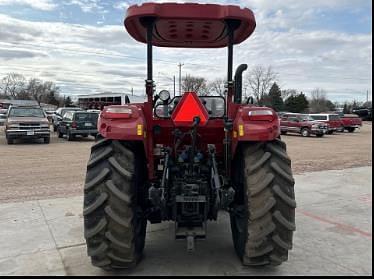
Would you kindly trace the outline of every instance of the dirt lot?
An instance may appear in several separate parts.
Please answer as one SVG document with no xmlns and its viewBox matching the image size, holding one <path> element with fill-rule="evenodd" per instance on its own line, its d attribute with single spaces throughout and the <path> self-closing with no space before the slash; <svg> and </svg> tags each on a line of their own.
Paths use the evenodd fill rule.
<svg viewBox="0 0 374 279">
<path fill-rule="evenodd" d="M 0 203 L 14 201 L 19 201 L 57 197 L 68 197 L 82 194 L 82 189 L 84 180 L 86 164 L 89 156 L 90 148 L 93 142 L 92 138 L 78 140 L 73 142 L 68 142 L 64 139 L 58 139 L 54 134 L 49 145 L 36 142 L 24 142 L 9 146 L 6 142 L 2 127 L 0 127 Z M 288 135 L 283 137 L 287 144 L 289 154 L 292 160 L 293 169 L 295 174 L 312 171 L 335 169 L 340 169 L 372 165 L 372 123 L 365 123 L 361 130 L 352 134 L 347 133 L 328 136 L 321 138 L 312 137 L 308 138 L 303 138 L 297 135 Z"/>
</svg>

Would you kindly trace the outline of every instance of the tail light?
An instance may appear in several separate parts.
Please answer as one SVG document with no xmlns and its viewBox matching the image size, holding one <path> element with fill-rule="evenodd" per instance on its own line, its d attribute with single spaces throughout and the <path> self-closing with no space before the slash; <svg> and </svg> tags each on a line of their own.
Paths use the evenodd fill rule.
<svg viewBox="0 0 374 279">
<path fill-rule="evenodd" d="M 262 110 L 253 110 L 248 112 L 248 116 L 250 121 L 269 121 L 269 122 L 273 121 L 276 117 L 272 110 L 264 109 Z"/>
<path fill-rule="evenodd" d="M 111 106 L 106 108 L 105 108 L 101 114 L 103 118 L 131 118 L 132 114 L 132 109 L 128 107 L 118 106 Z"/>
<path fill-rule="evenodd" d="M 77 128 L 77 123 L 76 122 L 72 122 L 71 127 L 73 128 Z"/>
</svg>

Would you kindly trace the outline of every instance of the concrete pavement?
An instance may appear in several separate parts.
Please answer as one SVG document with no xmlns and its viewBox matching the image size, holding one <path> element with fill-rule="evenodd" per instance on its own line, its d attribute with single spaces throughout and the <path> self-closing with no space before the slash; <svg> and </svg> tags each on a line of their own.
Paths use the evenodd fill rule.
<svg viewBox="0 0 374 279">
<path fill-rule="evenodd" d="M 174 241 L 173 223 L 165 223 L 157 225 L 149 225 L 146 242 L 145 256 L 141 263 L 133 270 L 115 273 L 119 275 L 331 275 L 372 275 L 372 166 L 352 169 L 317 172 L 295 176 L 296 182 L 295 190 L 298 207 L 296 211 L 296 220 L 297 230 L 294 236 L 294 247 L 289 256 L 289 261 L 279 267 L 273 268 L 248 268 L 242 266 L 233 249 L 228 215 L 224 213 L 220 214 L 218 223 L 209 223 L 207 240 L 196 242 L 196 251 L 190 255 L 186 250 L 186 241 Z M 73 198 L 68 198 L 0 204 L 0 275 L 104 275 L 109 274 L 92 266 L 87 255 L 83 235 L 82 196 Z"/>
</svg>

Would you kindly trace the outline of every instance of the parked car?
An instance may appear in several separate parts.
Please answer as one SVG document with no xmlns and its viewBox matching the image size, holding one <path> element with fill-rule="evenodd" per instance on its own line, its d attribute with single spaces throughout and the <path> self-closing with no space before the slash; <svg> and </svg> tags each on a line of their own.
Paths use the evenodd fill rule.
<svg viewBox="0 0 374 279">
<path fill-rule="evenodd" d="M 318 114 L 308 114 L 316 121 L 323 122 L 327 124 L 328 124 L 328 129 L 327 134 L 332 134 L 335 132 L 342 132 L 344 131 L 344 127 L 340 117 L 339 114 L 325 113 L 322 113 Z"/>
<path fill-rule="evenodd" d="M 6 116 L 8 109 L 6 109 L 0 108 L 0 126 L 3 126 L 4 125 L 6 120 Z"/>
<path fill-rule="evenodd" d="M 45 113 L 41 107 L 35 106 L 11 106 L 8 111 L 7 118 L 5 124 L 5 133 L 8 144 L 13 144 L 15 139 L 23 138 L 32 139 L 39 138 L 43 138 L 45 143 L 50 143 L 50 137 L 49 122 Z"/>
<path fill-rule="evenodd" d="M 90 135 L 94 137 L 98 134 L 97 126 L 97 122 L 99 114 L 94 112 L 78 111 L 69 111 L 65 113 L 63 118 L 58 127 L 58 137 L 61 138 L 66 135 L 67 140 L 71 141 L 78 135 L 85 137 Z"/>
<path fill-rule="evenodd" d="M 58 129 L 58 127 L 65 113 L 69 111 L 75 111 L 80 110 L 78 111 L 83 111 L 81 108 L 77 107 L 61 107 L 63 108 L 58 108 L 55 113 L 52 117 L 53 129 L 53 131 L 57 131 Z"/>
<path fill-rule="evenodd" d="M 45 110 L 45 112 L 50 123 L 52 123 L 53 116 L 55 115 L 55 111 L 51 111 Z"/>
<path fill-rule="evenodd" d="M 282 115 L 280 122 L 281 126 L 281 132 L 283 135 L 289 133 L 296 133 L 300 134 L 304 137 L 308 137 L 311 135 L 315 135 L 318 137 L 323 137 L 327 133 L 328 129 L 328 124 L 316 121 L 308 115 L 305 114 L 287 113 Z"/>
<path fill-rule="evenodd" d="M 353 133 L 354 131 L 362 126 L 362 120 L 358 115 L 352 114 L 345 114 L 345 115 L 341 117 L 342 122 L 344 129 L 345 131 L 346 129 L 349 133 Z"/>
<path fill-rule="evenodd" d="M 353 109 L 352 112 L 360 117 L 362 120 L 367 121 L 372 121 L 372 108 L 360 108 L 356 109 Z"/>
<path fill-rule="evenodd" d="M 101 113 L 101 110 L 93 109 L 88 109 L 85 111 L 89 112 L 92 112 Z"/>
<path fill-rule="evenodd" d="M 3 126 L 6 120 L 6 114 L 0 114 L 0 126 Z"/>
</svg>

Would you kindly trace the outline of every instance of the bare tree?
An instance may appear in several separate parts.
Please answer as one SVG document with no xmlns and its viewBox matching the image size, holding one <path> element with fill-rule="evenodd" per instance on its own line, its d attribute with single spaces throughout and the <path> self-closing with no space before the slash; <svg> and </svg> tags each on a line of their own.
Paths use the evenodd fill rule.
<svg viewBox="0 0 374 279">
<path fill-rule="evenodd" d="M 296 92 L 298 91 L 294 89 L 285 89 L 287 90 L 282 90 L 281 92 L 281 96 L 284 101 L 289 97 L 291 96 L 295 96 L 299 93 Z"/>
<path fill-rule="evenodd" d="M 44 93 L 43 87 L 43 83 L 41 80 L 33 78 L 34 79 L 30 79 L 27 86 L 27 90 L 28 94 L 30 94 L 34 100 L 38 101 L 39 104 L 42 100 Z"/>
<path fill-rule="evenodd" d="M 330 110 L 333 110 L 335 106 L 334 105 L 327 97 L 327 93 L 324 89 L 320 88 L 315 88 L 315 89 L 311 91 L 311 99 L 309 103 L 309 107 L 311 112 L 315 113 L 326 112 Z"/>
<path fill-rule="evenodd" d="M 278 74 L 273 71 L 272 66 L 268 66 L 266 69 L 264 66 L 258 65 L 251 69 L 248 73 L 246 77 L 246 79 L 247 83 L 251 90 L 253 95 L 258 103 L 260 103 L 264 96 L 269 90 L 273 83 L 276 82 Z"/>
<path fill-rule="evenodd" d="M 14 73 L 10 73 L 3 77 L 0 81 L 0 97 L 5 98 L 9 97 L 13 99 L 34 99 L 40 103 L 42 102 L 50 104 L 58 105 L 64 102 L 59 94 L 59 89 L 54 82 L 50 81 L 45 82 L 41 80 L 33 78 L 27 82 L 24 76 L 20 74 Z"/>
<path fill-rule="evenodd" d="M 215 95 L 221 96 L 224 97 L 225 95 L 225 84 L 226 80 L 222 78 L 217 78 L 208 84 L 208 87 L 211 92 Z"/>
<path fill-rule="evenodd" d="M 15 99 L 19 93 L 23 90 L 24 90 L 25 84 L 25 78 L 23 75 L 15 73 L 9 73 L 2 79 L 0 85 L 1 91 L 3 95 L 8 96 Z"/>
<path fill-rule="evenodd" d="M 58 93 L 59 89 L 55 84 L 54 82 L 49 81 L 43 82 L 42 80 L 36 79 L 30 79 L 26 88 L 26 94 L 30 96 L 33 99 L 39 102 L 39 103 L 43 102 L 48 103 L 56 103 L 60 101 L 59 99 L 59 95 Z"/>
<path fill-rule="evenodd" d="M 182 87 L 183 91 L 188 92 L 195 92 L 200 95 L 204 96 L 205 95 L 209 95 L 209 91 L 207 85 L 206 79 L 202 77 L 195 77 L 190 75 L 186 75 L 182 82 Z"/>
</svg>

